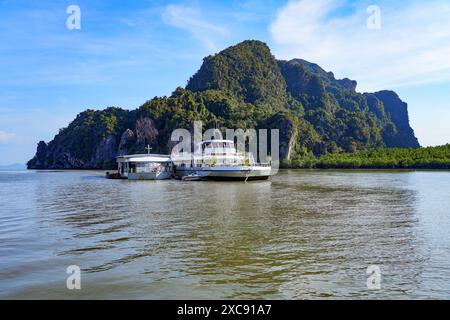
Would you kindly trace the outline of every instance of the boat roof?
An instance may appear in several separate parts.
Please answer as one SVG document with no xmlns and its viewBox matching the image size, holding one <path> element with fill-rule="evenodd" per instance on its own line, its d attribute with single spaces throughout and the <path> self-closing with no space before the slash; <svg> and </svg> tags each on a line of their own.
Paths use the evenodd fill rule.
<svg viewBox="0 0 450 320">
<path fill-rule="evenodd" d="M 121 160 L 124 162 L 155 162 L 159 163 L 170 162 L 170 155 L 152 154 L 135 154 L 133 155 L 129 155 L 119 156 L 118 155 L 117 160 Z"/>
<path fill-rule="evenodd" d="M 202 144 L 207 143 L 215 142 L 222 143 L 234 143 L 234 141 L 230 140 L 224 140 L 214 139 L 212 140 L 205 140 L 201 142 Z"/>
</svg>

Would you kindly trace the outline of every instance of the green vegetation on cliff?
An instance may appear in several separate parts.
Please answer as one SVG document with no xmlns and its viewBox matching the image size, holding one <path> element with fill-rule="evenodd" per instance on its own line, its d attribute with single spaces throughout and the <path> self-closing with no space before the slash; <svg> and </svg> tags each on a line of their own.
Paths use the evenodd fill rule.
<svg viewBox="0 0 450 320">
<path fill-rule="evenodd" d="M 356 82 L 348 79 L 336 80 L 333 73 L 325 71 L 317 65 L 303 60 L 279 61 L 274 58 L 266 44 L 259 41 L 245 41 L 215 55 L 206 57 L 200 69 L 189 81 L 186 88 L 178 88 L 168 97 L 154 97 L 132 112 L 113 107 L 102 111 L 88 110 L 79 114 L 67 128 L 61 130 L 50 143 L 40 142 L 35 156 L 28 164 L 29 168 L 84 168 L 114 168 L 115 156 L 123 154 L 145 152 L 145 145 L 150 144 L 154 152 L 168 153 L 171 147 L 170 136 L 172 131 L 177 128 L 191 129 L 193 120 L 202 120 L 206 128 L 215 127 L 236 129 L 263 128 L 280 130 L 280 157 L 285 160 L 355 152 L 387 147 L 418 148 L 419 144 L 409 123 L 407 105 L 392 91 L 362 94 L 355 91 Z"/>
<path fill-rule="evenodd" d="M 128 111 L 118 108 L 111 107 L 102 111 L 88 110 L 81 113 L 65 128 L 60 131 L 51 142 L 47 144 L 43 141 L 39 142 L 35 157 L 29 161 L 28 167 L 39 169 L 55 168 L 66 169 L 109 168 L 116 165 L 114 159 L 117 150 L 118 138 L 128 128 L 134 125 L 135 119 L 135 111 Z"/>
</svg>

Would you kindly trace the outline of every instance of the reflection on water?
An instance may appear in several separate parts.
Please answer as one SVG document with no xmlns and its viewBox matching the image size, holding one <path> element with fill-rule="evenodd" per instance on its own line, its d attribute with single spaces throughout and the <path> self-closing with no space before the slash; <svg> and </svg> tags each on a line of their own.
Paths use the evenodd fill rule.
<svg viewBox="0 0 450 320">
<path fill-rule="evenodd" d="M 249 183 L 233 182 L 127 181 L 105 180 L 102 172 L 0 172 L 0 298 L 190 298 L 238 298 L 242 299 L 265 298 L 283 299 L 328 298 L 450 298 L 450 218 L 449 214 L 450 172 L 284 171 L 270 181 Z M 70 291 L 65 288 L 68 265 L 79 265 L 82 270 L 82 291 Z M 367 289 L 366 267 L 378 264 L 382 271 L 382 289 L 374 292 Z"/>
</svg>

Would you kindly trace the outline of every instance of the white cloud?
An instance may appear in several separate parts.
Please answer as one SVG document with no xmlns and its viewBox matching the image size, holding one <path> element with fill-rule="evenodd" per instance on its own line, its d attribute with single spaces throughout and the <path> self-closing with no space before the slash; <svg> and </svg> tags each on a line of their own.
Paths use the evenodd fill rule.
<svg viewBox="0 0 450 320">
<path fill-rule="evenodd" d="M 120 18 L 118 19 L 117 20 L 117 21 L 129 27 L 133 28 L 137 26 L 137 24 L 134 20 L 125 18 Z"/>
<path fill-rule="evenodd" d="M 450 80 L 450 2 L 437 0 L 404 2 L 395 4 L 390 1 L 378 1 L 374 3 L 381 8 L 381 30 L 369 30 L 365 24 L 370 15 L 365 11 L 373 2 L 363 1 L 352 7 L 339 0 L 292 0 L 278 11 L 275 19 L 270 27 L 270 32 L 275 44 L 274 51 L 277 56 L 284 59 L 301 58 L 317 63 L 326 69 L 334 72 L 338 77 L 347 77 L 357 80 L 361 91 L 369 91 L 430 83 Z"/>
<path fill-rule="evenodd" d="M 7 142 L 11 140 L 15 136 L 14 134 L 2 131 L 0 131 L 0 142 Z"/>
<path fill-rule="evenodd" d="M 216 50 L 217 48 L 215 40 L 219 36 L 226 36 L 228 32 L 225 28 L 209 22 L 202 16 L 202 12 L 198 9 L 181 5 L 168 5 L 162 14 L 163 21 L 169 25 L 183 29 L 191 33 L 195 37 L 202 42 L 205 47 L 211 50 Z"/>
</svg>

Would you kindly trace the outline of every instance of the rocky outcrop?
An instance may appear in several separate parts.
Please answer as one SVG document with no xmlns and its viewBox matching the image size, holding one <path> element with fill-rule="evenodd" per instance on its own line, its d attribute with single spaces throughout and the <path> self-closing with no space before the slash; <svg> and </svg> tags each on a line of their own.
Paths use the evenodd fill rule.
<svg viewBox="0 0 450 320">
<path fill-rule="evenodd" d="M 54 149 L 50 148 L 42 141 L 38 144 L 38 150 L 39 150 L 34 158 L 28 162 L 28 169 L 86 169 L 111 168 L 115 166 L 115 158 L 117 154 L 116 145 L 116 137 L 113 135 L 108 135 L 107 137 L 99 142 L 96 147 L 92 157 L 88 160 L 82 159 L 75 153 L 58 146 Z"/>
<path fill-rule="evenodd" d="M 256 103 L 262 101 L 270 101 L 276 105 L 278 101 L 282 102 L 287 99 L 286 90 L 286 85 L 275 58 L 271 53 L 269 47 L 265 44 L 259 41 L 247 40 L 235 46 L 230 47 L 213 56 L 206 57 L 200 69 L 188 82 L 186 89 L 196 92 L 211 90 L 222 90 L 248 103 Z"/>
<path fill-rule="evenodd" d="M 293 117 L 288 114 L 280 112 L 260 124 L 259 127 L 262 129 L 277 129 L 279 136 L 279 158 L 282 160 L 290 160 L 294 152 L 298 142 L 298 121 Z"/>
<path fill-rule="evenodd" d="M 158 135 L 158 130 L 155 125 L 154 121 L 150 118 L 146 117 L 140 117 L 136 122 L 136 134 L 137 140 L 136 144 L 140 147 L 143 148 L 148 144 L 152 144 L 156 139 Z"/>
<path fill-rule="evenodd" d="M 43 140 L 38 143 L 36 155 L 34 157 L 30 162 L 32 163 L 33 168 L 38 169 L 45 169 L 47 166 L 47 145 Z"/>
<path fill-rule="evenodd" d="M 46 143 L 42 141 L 38 144 L 37 152 L 34 158 L 29 161 L 27 165 L 30 169 L 107 169 L 113 168 L 117 165 L 115 160 L 118 150 L 118 143 L 120 139 L 119 133 L 123 132 L 133 118 L 133 112 L 128 111 L 117 108 L 109 108 L 101 111 L 87 110 L 79 114 L 74 121 L 71 122 L 68 127 L 61 130 L 50 143 Z"/>
<path fill-rule="evenodd" d="M 419 144 L 409 123 L 407 104 L 401 100 L 395 92 L 387 91 L 363 94 L 356 92 L 357 81 L 349 79 L 336 79 L 332 72 L 327 72 L 316 64 L 300 59 L 277 61 L 266 44 L 259 41 L 245 41 L 204 59 L 201 69 L 189 80 L 186 88 L 177 88 L 170 97 L 156 97 L 148 101 L 136 110 L 130 111 L 114 107 L 99 111 L 87 110 L 81 113 L 49 143 L 39 142 L 36 154 L 28 163 L 28 167 L 34 169 L 111 169 L 115 167 L 115 157 L 119 155 L 146 152 L 145 147 L 149 144 L 154 152 L 169 153 L 176 142 L 170 142 L 172 130 L 180 128 L 192 131 L 192 121 L 203 121 L 204 129 L 213 128 L 247 129 L 255 128 L 279 130 L 280 160 L 287 160 L 304 155 L 323 155 L 329 153 L 352 152 L 386 146 L 391 147 L 418 148 Z"/>
<path fill-rule="evenodd" d="M 128 129 L 122 134 L 118 148 L 118 155 L 124 155 L 129 154 L 129 151 L 135 142 L 136 138 L 136 136 L 132 130 Z"/>
<path fill-rule="evenodd" d="M 395 130 L 384 135 L 385 142 L 387 147 L 417 148 L 420 147 L 418 140 L 415 136 L 414 131 L 410 125 L 407 103 L 403 102 L 395 92 L 391 91 L 382 91 L 374 94 L 383 104 L 385 112 L 388 114 L 395 126 Z"/>
<path fill-rule="evenodd" d="M 92 158 L 87 165 L 90 167 L 106 167 L 115 165 L 115 159 L 117 152 L 116 135 L 110 134 L 100 142 L 97 146 L 94 154 Z"/>
</svg>

